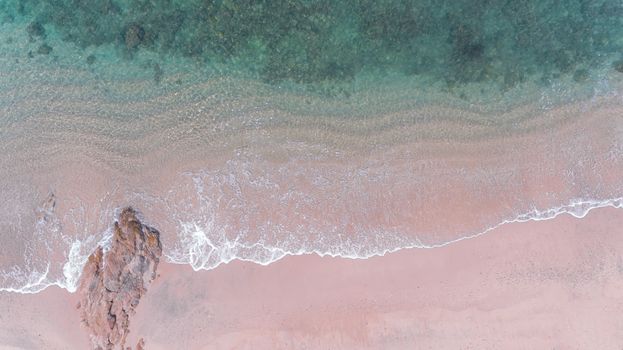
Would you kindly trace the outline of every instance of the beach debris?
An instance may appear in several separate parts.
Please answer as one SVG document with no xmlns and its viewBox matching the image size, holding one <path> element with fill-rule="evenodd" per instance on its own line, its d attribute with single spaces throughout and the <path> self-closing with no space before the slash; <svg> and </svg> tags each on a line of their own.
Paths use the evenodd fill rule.
<svg viewBox="0 0 623 350">
<path fill-rule="evenodd" d="M 162 249 L 158 231 L 141 223 L 137 217 L 136 211 L 131 208 L 126 208 L 121 213 L 118 220 L 115 224 L 111 246 L 106 251 L 100 246 L 90 255 L 82 273 L 79 291 L 81 298 L 78 307 L 81 311 L 82 321 L 90 333 L 91 341 L 94 348 L 99 350 L 120 349 L 125 349 L 126 338 L 129 332 L 130 318 L 135 312 L 141 298 L 147 291 L 147 287 L 156 277 L 156 270 L 162 253 Z M 136 349 L 144 349 L 144 342 L 142 338 Z"/>
</svg>

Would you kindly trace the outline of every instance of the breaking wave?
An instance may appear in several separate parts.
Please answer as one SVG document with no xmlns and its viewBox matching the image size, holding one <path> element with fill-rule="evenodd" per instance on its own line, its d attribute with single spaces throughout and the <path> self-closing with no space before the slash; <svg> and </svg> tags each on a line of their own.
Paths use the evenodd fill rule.
<svg viewBox="0 0 623 350">
<path fill-rule="evenodd" d="M 215 227 L 209 224 L 205 226 L 194 222 L 179 222 L 180 231 L 177 236 L 178 242 L 173 248 L 165 247 L 166 262 L 191 265 L 195 271 L 213 269 L 236 260 L 251 262 L 263 265 L 268 265 L 285 257 L 310 254 L 353 259 L 365 259 L 390 253 L 405 249 L 431 249 L 438 248 L 486 234 L 504 225 L 515 223 L 553 219 L 562 214 L 567 214 L 577 218 L 583 218 L 593 209 L 608 207 L 623 209 L 623 197 L 603 200 L 588 200 L 576 199 L 564 205 L 546 209 L 533 208 L 529 211 L 474 232 L 467 232 L 452 240 L 431 244 L 424 243 L 417 239 L 412 240 L 399 235 L 380 232 L 376 235 L 383 238 L 381 243 L 379 239 L 370 239 L 362 241 L 345 240 L 336 245 L 318 246 L 303 246 L 293 242 L 271 245 L 258 242 L 254 243 L 223 239 L 223 235 L 214 232 Z M 49 261 L 39 269 L 26 270 L 16 266 L 8 270 L 3 270 L 0 274 L 3 284 L 0 291 L 20 293 L 37 293 L 50 286 L 58 286 L 70 292 L 76 291 L 81 271 L 93 247 L 97 245 L 107 246 L 113 231 L 109 228 L 97 241 L 95 234 L 84 241 L 77 239 L 71 242 L 65 261 L 60 264 Z M 62 267 L 61 271 L 52 271 L 54 265 Z"/>
</svg>

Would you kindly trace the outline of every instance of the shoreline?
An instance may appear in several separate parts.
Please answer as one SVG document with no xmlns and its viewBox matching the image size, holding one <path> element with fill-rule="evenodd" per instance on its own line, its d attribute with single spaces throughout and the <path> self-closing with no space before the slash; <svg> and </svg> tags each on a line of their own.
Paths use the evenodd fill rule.
<svg viewBox="0 0 623 350">
<path fill-rule="evenodd" d="M 306 256 L 317 256 L 321 258 L 338 258 L 356 260 L 362 260 L 385 256 L 407 250 L 432 249 L 439 249 L 466 240 L 470 240 L 491 233 L 507 225 L 530 222 L 536 222 L 556 219 L 560 215 L 568 215 L 577 219 L 581 219 L 588 215 L 592 210 L 605 208 L 618 209 L 623 209 L 623 197 L 600 201 L 590 200 L 577 200 L 565 205 L 544 210 L 535 209 L 531 212 L 518 215 L 513 219 L 505 220 L 476 233 L 460 237 L 453 240 L 432 245 L 417 245 L 400 247 L 377 252 L 364 256 L 359 256 L 346 253 L 327 251 L 323 252 L 317 250 L 293 252 L 280 250 L 273 248 L 279 256 L 267 262 L 235 257 L 230 260 L 222 261 L 213 267 L 207 268 L 203 266 L 196 268 L 192 262 L 174 262 L 170 256 L 163 256 L 170 261 L 163 261 L 163 263 L 182 266 L 189 266 L 196 272 L 213 270 L 220 266 L 238 262 L 255 264 L 263 266 L 267 266 L 289 257 Z M 31 294 L 38 294 L 51 287 L 59 288 L 73 294 L 62 282 L 55 282 L 43 287 L 39 290 L 33 291 L 25 287 L 19 289 L 11 288 L 0 288 L 0 293 Z M 82 271 L 82 267 L 71 263 L 70 267 L 76 271 Z M 73 278 L 78 283 L 81 276 L 77 276 Z M 45 279 L 46 275 L 42 275 L 41 280 Z M 33 284 L 37 285 L 42 282 Z"/>
<path fill-rule="evenodd" d="M 165 264 L 134 319 L 131 341 L 143 336 L 149 349 L 167 349 L 176 344 L 190 349 L 315 348 L 363 349 L 422 348 L 495 348 L 598 347 L 604 349 L 618 349 L 621 332 L 615 325 L 623 323 L 623 305 L 616 302 L 623 279 L 620 264 L 623 247 L 616 230 L 623 222 L 623 211 L 606 208 L 590 212 L 583 220 L 566 215 L 547 221 L 509 224 L 485 236 L 437 249 L 403 251 L 363 260 L 354 260 L 312 256 L 288 257 L 268 266 L 236 262 L 208 271 L 193 272 L 188 266 Z"/>
<path fill-rule="evenodd" d="M 387 2 L 343 3 L 297 1 L 240 4 L 218 1 L 128 1 L 10 0 L 0 3 L 0 259 L 0 350 L 116 348 L 136 345 L 136 350 L 203 349 L 593 349 L 620 350 L 623 344 L 623 58 L 622 3 L 501 2 L 478 7 L 470 3 Z"/>
<path fill-rule="evenodd" d="M 623 305 L 615 302 L 623 280 L 620 268 L 623 245 L 615 229 L 623 224 L 623 211 L 611 208 L 590 211 L 582 220 L 566 215 L 550 220 L 508 224 L 496 229 L 490 234 L 440 248 L 403 250 L 380 257 L 358 260 L 314 256 L 289 256 L 267 266 L 237 260 L 213 270 L 195 272 L 189 267 L 162 262 L 157 277 L 137 308 L 137 314 L 132 318 L 128 343 L 133 344 L 144 337 L 148 349 L 168 349 L 175 346 L 191 349 L 251 348 L 255 345 L 276 349 L 301 346 L 322 347 L 332 344 L 341 349 L 361 349 L 400 348 L 409 344 L 419 344 L 419 348 L 454 348 L 458 347 L 493 348 L 504 345 L 505 348 L 590 346 L 599 334 L 600 349 L 615 349 L 622 333 L 615 325 L 623 323 Z M 4 315 L 11 314 L 13 322 L 1 322 L 0 345 L 20 349 L 39 348 L 10 343 L 10 335 L 26 335 L 49 349 L 84 348 L 87 338 L 75 308 L 77 297 L 58 288 L 49 288 L 39 294 L 23 295 L 3 292 L 0 305 Z M 56 321 L 58 313 L 66 315 L 60 323 Z M 473 310 L 472 316 L 462 310 Z M 33 315 L 52 315 L 46 318 Z"/>
</svg>

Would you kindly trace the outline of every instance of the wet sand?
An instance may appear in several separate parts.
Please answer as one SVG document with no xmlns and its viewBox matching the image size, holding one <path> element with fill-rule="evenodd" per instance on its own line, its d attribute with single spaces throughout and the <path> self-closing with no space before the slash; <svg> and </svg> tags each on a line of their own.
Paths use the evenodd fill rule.
<svg viewBox="0 0 623 350">
<path fill-rule="evenodd" d="M 414 249 L 364 260 L 302 256 L 288 257 L 268 266 L 242 262 L 234 262 L 211 271 L 194 272 L 187 266 L 163 264 L 158 278 L 139 307 L 133 322 L 130 344 L 144 336 L 148 349 L 498 349 L 620 349 L 623 344 L 623 241 L 620 239 L 623 211 L 609 208 L 594 210 L 582 220 L 565 214 L 553 220 L 506 225 L 484 236 L 435 249 Z"/>
<path fill-rule="evenodd" d="M 158 85 L 124 66 L 74 67 L 78 52 L 59 57 L 45 55 L 22 64 L 31 41 L 21 26 L 0 55 L 1 114 L 11 116 L 0 125 L 0 204 L 0 266 L 11 274 L 17 265 L 35 280 L 51 260 L 48 280 L 73 285 L 74 280 L 65 281 L 63 266 L 75 241 L 79 247 L 73 267 L 78 272 L 81 256 L 87 256 L 106 232 L 118 207 L 136 205 L 149 223 L 161 231 L 166 252 L 197 266 L 213 266 L 233 256 L 254 257 L 250 249 L 231 250 L 229 243 L 273 245 L 266 262 L 274 251 L 320 250 L 326 252 L 373 254 L 380 243 L 385 249 L 422 244 L 435 244 L 478 232 L 516 214 L 563 205 L 577 198 L 607 199 L 621 196 L 623 167 L 622 75 L 616 72 L 580 98 L 549 96 L 527 86 L 505 93 L 503 101 L 474 103 L 420 91 L 412 85 L 368 86 L 347 99 L 326 99 L 233 78 L 205 80 L 193 73 L 168 73 Z M 132 325 L 131 346 L 144 336 L 148 349 L 341 349 L 574 348 L 621 349 L 623 345 L 623 241 L 618 237 L 623 223 L 623 210 L 597 209 L 581 220 L 564 214 L 551 221 L 509 224 L 482 236 L 433 249 L 412 249 L 364 260 L 292 255 L 266 267 L 238 260 L 209 271 L 194 272 L 188 265 L 161 264 L 159 277 L 141 303 Z M 88 349 L 88 338 L 78 319 L 77 296 L 52 286 L 40 293 L 25 295 L 0 292 L 0 349 Z M 54 214 L 39 207 L 52 192 L 57 198 Z M 180 244 L 180 232 L 204 238 Z M 184 232 L 180 223 L 198 224 L 196 231 Z M 48 41 L 59 55 L 63 48 L 58 42 Z M 42 227 L 36 223 L 40 215 L 49 218 Z"/>
<path fill-rule="evenodd" d="M 15 116 L 15 122 L 3 130 L 0 177 L 6 180 L 0 184 L 0 218 L 9 228 L 0 230 L 1 269 L 30 266 L 19 278 L 7 278 L 1 286 L 20 287 L 30 271 L 43 272 L 46 262 L 53 261 L 46 283 L 65 282 L 64 262 L 76 242 L 75 269 L 105 236 L 117 208 L 136 206 L 148 223 L 162 231 L 165 254 L 176 262 L 193 264 L 195 268 L 216 266 L 224 260 L 239 257 L 267 262 L 282 252 L 314 251 L 362 257 L 397 248 L 439 244 L 467 235 L 476 234 L 500 222 L 583 199 L 601 200 L 621 197 L 622 143 L 620 75 L 612 77 L 612 93 L 549 103 L 533 96 L 524 102 L 473 105 L 436 95 L 424 96 L 399 84 L 382 93 L 367 88 L 347 100 L 312 98 L 304 94 L 277 91 L 261 84 L 238 80 L 194 82 L 174 87 L 166 78 L 157 90 L 144 80 L 111 81 L 107 91 L 88 70 L 43 70 L 35 77 L 24 67 L 15 72 L 5 68 L 6 91 L 15 92 L 14 101 L 0 106 L 0 112 Z M 52 192 L 58 198 L 53 220 L 41 229 L 32 215 Z M 23 251 L 34 251 L 42 260 L 29 266 Z M 16 79 L 21 72 L 31 80 Z"/>
<path fill-rule="evenodd" d="M 427 107 L 425 101 L 412 106 L 410 96 L 353 96 L 350 102 L 356 112 L 328 113 L 337 107 L 291 95 L 274 95 L 255 85 L 230 91 L 215 83 L 165 90 L 146 99 L 143 84 L 130 82 L 120 86 L 125 93 L 101 95 L 86 73 L 74 75 L 59 70 L 54 77 L 75 75 L 76 85 L 46 83 L 52 76 L 44 73 L 46 85 L 9 78 L 20 72 L 5 75 L 16 84 L 5 89 L 19 92 L 13 102 L 0 107 L 1 113 L 15 113 L 17 122 L 7 128 L 1 170 L 6 222 L 31 212 L 52 191 L 58 199 L 53 220 L 40 232 L 28 232 L 35 219 L 2 230 L 2 266 L 26 266 L 23 252 L 31 248 L 41 256 L 56 259 L 48 277 L 52 281 L 64 278 L 62 268 L 73 237 L 82 241 L 81 254 L 88 255 L 113 219 L 115 209 L 131 204 L 141 211 L 149 224 L 163 232 L 164 251 L 186 262 L 199 250 L 196 266 L 219 264 L 230 242 L 274 244 L 280 250 L 291 236 L 289 251 L 317 249 L 335 253 L 340 242 L 351 240 L 363 247 L 435 244 L 478 232 L 515 214 L 560 205 L 577 198 L 613 198 L 621 196 L 623 133 L 620 93 L 560 106 L 536 104 L 482 111 L 462 105 Z M 466 348 L 579 348 L 620 349 L 623 345 L 623 241 L 619 237 L 623 223 L 623 210 L 597 209 L 581 220 L 564 214 L 550 221 L 508 224 L 482 236 L 433 249 L 410 249 L 364 260 L 292 255 L 266 267 L 238 260 L 210 271 L 195 272 L 187 265 L 161 264 L 160 275 L 138 307 L 129 344 L 144 336 L 148 349 L 252 349 L 307 348 L 317 349 Z M 53 286 L 35 295 L 0 294 L 0 349 L 79 349 L 88 347 L 88 338 L 79 321 L 75 296 Z M 180 244 L 180 222 L 202 225 L 204 245 Z M 64 101 L 50 108 L 46 101 Z"/>
<path fill-rule="evenodd" d="M 50 287 L 40 293 L 32 294 L 21 294 L 5 292 L 0 292 L 0 349 L 6 350 L 45 349 L 55 350 L 68 349 L 90 349 L 89 336 L 81 325 L 79 313 L 76 308 L 78 301 L 77 296 L 57 287 Z"/>
<path fill-rule="evenodd" d="M 620 238 L 623 210 L 606 208 L 593 210 L 583 220 L 564 214 L 552 220 L 504 225 L 486 235 L 434 249 L 412 249 L 364 260 L 292 255 L 268 266 L 237 261 L 210 271 L 195 272 L 183 265 L 161 264 L 160 274 L 143 299 L 131 324 L 130 345 L 144 336 L 148 349 L 526 349 L 620 349 L 623 344 L 623 244 Z M 85 329 L 80 326 L 75 296 L 52 286 L 41 293 L 28 295 L 2 293 L 0 300 L 0 349 L 76 349 L 89 348 Z"/>
</svg>

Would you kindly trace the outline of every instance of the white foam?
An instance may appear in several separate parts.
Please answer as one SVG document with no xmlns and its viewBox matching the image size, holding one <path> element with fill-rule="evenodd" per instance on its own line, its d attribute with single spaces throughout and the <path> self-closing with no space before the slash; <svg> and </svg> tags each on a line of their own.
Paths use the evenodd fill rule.
<svg viewBox="0 0 623 350">
<path fill-rule="evenodd" d="M 186 252 L 178 250 L 165 255 L 169 262 L 179 264 L 190 264 L 195 271 L 213 269 L 222 264 L 226 264 L 235 260 L 246 261 L 264 265 L 268 265 L 287 256 L 295 256 L 313 254 L 323 257 L 327 256 L 354 259 L 365 259 L 390 253 L 405 249 L 412 249 L 416 248 L 427 249 L 439 248 L 465 240 L 479 237 L 507 224 L 518 223 L 530 221 L 540 221 L 552 219 L 562 214 L 568 214 L 577 218 L 583 218 L 593 209 L 606 207 L 623 208 L 623 197 L 604 200 L 595 200 L 575 199 L 564 205 L 544 210 L 536 208 L 510 219 L 504 220 L 479 232 L 465 235 L 455 239 L 434 244 L 425 244 L 416 238 L 403 245 L 391 247 L 381 247 L 377 250 L 370 251 L 350 241 L 341 243 L 339 247 L 333 246 L 322 248 L 313 248 L 299 247 L 295 249 L 290 249 L 258 243 L 250 244 L 238 241 L 227 241 L 221 245 L 214 244 L 208 237 L 211 226 L 204 228 L 195 223 L 181 223 L 183 230 L 183 235 L 194 237 L 194 240 L 186 241 Z M 383 236 L 378 233 L 375 237 Z M 220 258 L 215 260 L 214 256 Z"/>
<path fill-rule="evenodd" d="M 275 246 L 260 242 L 251 243 L 238 240 L 228 241 L 223 232 L 215 236 L 213 230 L 217 230 L 213 224 L 202 227 L 196 223 L 181 222 L 182 231 L 178 237 L 180 245 L 165 255 L 169 263 L 188 264 L 196 271 L 213 269 L 236 260 L 251 262 L 263 265 L 268 265 L 285 257 L 315 254 L 322 257 L 326 256 L 353 259 L 365 259 L 407 249 L 431 249 L 438 248 L 484 235 L 506 224 L 553 219 L 564 213 L 582 219 L 593 209 L 606 207 L 623 208 L 623 197 L 604 200 L 595 200 L 575 199 L 564 205 L 548 209 L 535 208 L 511 219 L 505 220 L 476 233 L 465 235 L 455 239 L 434 244 L 424 244 L 417 238 L 409 240 L 396 240 L 385 247 L 380 246 L 375 250 L 366 249 L 365 244 L 342 239 L 338 245 L 328 245 L 324 247 L 314 247 L 296 246 L 295 242 L 281 242 L 285 246 Z M 45 270 L 41 271 L 33 270 L 26 274 L 16 266 L 8 277 L 12 277 L 21 284 L 17 286 L 0 287 L 0 292 L 9 292 L 25 294 L 37 293 L 50 286 L 57 286 L 73 293 L 77 290 L 81 271 L 91 252 L 85 251 L 85 246 L 93 246 L 88 241 L 91 237 L 85 241 L 77 239 L 72 242 L 65 262 L 62 266 L 63 278 L 54 280 L 49 279 L 51 264 L 47 263 Z M 108 247 L 113 231 L 109 228 L 96 245 Z"/>
<path fill-rule="evenodd" d="M 40 292 L 51 286 L 56 286 L 73 293 L 77 290 L 81 272 L 91 253 L 90 247 L 97 246 L 108 247 L 110 243 L 110 239 L 112 235 L 112 229 L 110 228 L 105 231 L 101 240 L 94 244 L 95 236 L 89 236 L 84 240 L 76 239 L 72 241 L 65 261 L 62 265 L 62 277 L 54 279 L 51 275 L 52 263 L 48 262 L 44 271 L 33 269 L 26 273 L 15 266 L 9 276 L 2 276 L 6 279 L 15 281 L 12 286 L 0 287 L 0 292 L 10 292 L 24 294 L 32 294 Z"/>
<path fill-rule="evenodd" d="M 37 293 L 43 290 L 52 284 L 45 283 L 50 269 L 50 262 L 46 266 L 45 271 L 41 272 L 34 270 L 30 271 L 30 272 L 20 287 L 0 287 L 0 292 L 11 292 L 23 294 L 32 294 Z M 20 281 L 24 279 L 24 274 L 14 268 L 12 275 Z"/>
</svg>

